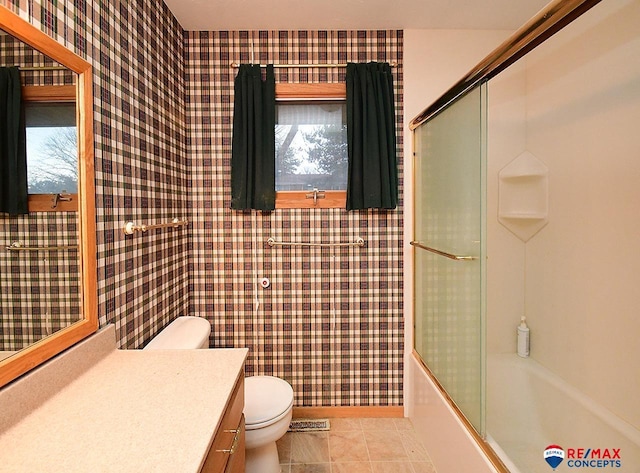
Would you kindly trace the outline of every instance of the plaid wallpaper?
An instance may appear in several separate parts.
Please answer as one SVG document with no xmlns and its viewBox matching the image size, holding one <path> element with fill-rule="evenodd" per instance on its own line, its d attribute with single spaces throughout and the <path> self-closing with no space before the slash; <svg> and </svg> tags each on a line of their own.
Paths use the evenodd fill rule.
<svg viewBox="0 0 640 473">
<path fill-rule="evenodd" d="M 99 306 L 100 325 L 114 322 L 120 347 L 138 348 L 173 319 L 188 312 L 188 248 L 189 228 L 156 230 L 124 236 L 122 228 L 128 220 L 143 224 L 168 223 L 174 218 L 184 219 L 188 216 L 189 183 L 186 157 L 184 58 L 182 30 L 163 2 L 150 0 L 124 1 L 111 0 L 107 2 L 79 2 L 94 10 L 85 12 L 95 70 L 96 205 L 97 209 Z"/>
<path fill-rule="evenodd" d="M 5 66 L 48 67 L 59 67 L 60 64 L 7 33 L 0 29 L 0 66 Z M 40 71 L 24 70 L 20 73 L 21 83 L 26 86 L 55 85 L 71 85 L 75 84 L 75 75 L 72 71 L 66 70 L 44 70 Z"/>
<path fill-rule="evenodd" d="M 78 320 L 80 316 L 80 286 L 77 241 L 77 212 L 45 213 L 41 212 L 24 217 L 0 217 L 0 233 L 2 240 L 0 251 L 0 351 L 13 351 L 18 350 Z M 76 246 L 76 248 L 51 251 L 7 251 L 6 247 L 18 242 L 22 247 L 41 247 Z"/>
<path fill-rule="evenodd" d="M 120 347 L 139 348 L 176 316 L 188 313 L 205 317 L 213 324 L 212 347 L 247 346 L 252 350 L 247 364 L 247 374 L 274 374 L 289 380 L 295 388 L 297 405 L 399 405 L 402 401 L 403 320 L 402 315 L 402 205 L 396 211 L 278 210 L 269 214 L 230 211 L 229 174 L 234 71 L 230 62 L 256 61 L 281 63 L 298 62 L 395 61 L 402 65 L 402 31 L 183 32 L 164 4 L 156 1 L 0 0 L 4 4 L 94 64 L 99 324 L 115 323 Z M 278 82 L 334 82 L 344 80 L 344 69 L 301 69 L 277 69 Z M 270 248 L 265 241 L 270 236 L 280 240 L 345 241 L 360 236 L 366 240 L 365 248 Z M 191 219 L 187 229 L 153 231 L 126 237 L 120 229 L 129 219 L 139 223 L 167 222 L 175 217 Z M 398 151 L 402 158 L 402 67 L 395 68 Z M 268 276 L 273 284 L 268 290 L 257 287 L 257 277 Z"/>
<path fill-rule="evenodd" d="M 213 326 L 212 347 L 248 346 L 251 352 L 246 367 L 247 374 L 272 374 L 287 379 L 294 387 L 297 405 L 400 405 L 402 401 L 403 339 L 402 299 L 402 210 L 347 212 L 341 209 L 313 209 L 277 210 L 271 213 L 230 211 L 230 169 L 234 70 L 230 62 L 329 63 L 384 61 L 402 63 L 402 31 L 285 31 L 223 32 L 188 32 L 186 37 L 189 147 L 188 159 L 191 172 L 192 219 L 190 261 L 190 314 L 208 317 Z M 345 68 L 294 68 L 276 68 L 277 82 L 344 82 Z M 337 242 L 365 238 L 365 248 L 269 247 L 265 241 L 270 237 L 283 241 Z M 402 157 L 402 67 L 394 69 L 399 156 Z M 263 290 L 258 283 L 261 277 L 270 277 L 272 286 Z"/>
<path fill-rule="evenodd" d="M 139 223 L 162 223 L 188 216 L 188 173 L 186 167 L 185 105 L 183 31 L 163 2 L 149 0 L 123 1 L 116 0 L 88 2 L 76 0 L 0 0 L 1 3 L 92 63 L 94 70 L 95 153 L 98 261 L 98 292 L 100 325 L 115 323 L 120 347 L 137 348 L 178 315 L 188 312 L 187 230 L 160 230 L 128 236 L 121 229 L 129 219 Z M 39 234 L 44 230 L 32 226 L 31 231 Z"/>
</svg>

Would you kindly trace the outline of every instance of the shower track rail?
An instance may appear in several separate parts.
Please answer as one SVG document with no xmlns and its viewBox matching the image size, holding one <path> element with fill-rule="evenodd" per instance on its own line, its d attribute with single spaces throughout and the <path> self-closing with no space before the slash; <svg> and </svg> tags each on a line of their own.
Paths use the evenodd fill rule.
<svg viewBox="0 0 640 473">
<path fill-rule="evenodd" d="M 450 259 L 458 261 L 473 261 L 479 258 L 475 256 L 460 256 L 445 252 L 425 245 L 417 241 L 411 241 L 410 244 L 415 247 L 419 248 L 444 257 Z"/>
<path fill-rule="evenodd" d="M 280 242 L 271 237 L 272 238 L 267 239 L 267 244 L 272 247 L 275 246 L 297 246 L 320 247 L 365 247 L 365 240 L 359 236 L 356 240 L 352 242 L 323 243 L 303 242 Z"/>
<path fill-rule="evenodd" d="M 432 104 L 424 110 L 410 122 L 409 127 L 412 131 L 442 111 L 457 99 L 483 82 L 489 80 L 534 49 L 574 20 L 599 3 L 602 0 L 554 0 L 487 56 Z"/>
</svg>

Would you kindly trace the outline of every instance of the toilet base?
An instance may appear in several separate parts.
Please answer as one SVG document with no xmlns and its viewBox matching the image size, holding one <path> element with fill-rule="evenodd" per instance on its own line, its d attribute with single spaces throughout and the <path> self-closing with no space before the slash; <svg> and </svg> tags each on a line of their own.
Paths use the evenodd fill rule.
<svg viewBox="0 0 640 473">
<path fill-rule="evenodd" d="M 246 473 L 281 473 L 276 442 L 271 442 L 263 446 L 246 450 Z"/>
</svg>

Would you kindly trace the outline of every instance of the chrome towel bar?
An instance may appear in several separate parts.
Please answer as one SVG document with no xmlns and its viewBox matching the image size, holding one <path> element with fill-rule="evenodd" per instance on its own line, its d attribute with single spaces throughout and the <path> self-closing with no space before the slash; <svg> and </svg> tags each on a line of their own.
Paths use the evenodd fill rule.
<svg viewBox="0 0 640 473">
<path fill-rule="evenodd" d="M 24 246 L 19 242 L 14 242 L 9 246 L 5 247 L 7 251 L 53 251 L 74 250 L 78 250 L 78 245 L 72 245 L 50 246 Z"/>
<path fill-rule="evenodd" d="M 123 227 L 123 231 L 126 235 L 130 235 L 136 232 L 136 231 L 145 232 L 149 230 L 163 228 L 176 228 L 188 225 L 188 220 L 179 220 L 178 218 L 174 218 L 172 222 L 160 224 L 146 225 L 135 225 L 134 222 L 127 222 L 125 226 Z"/>
<path fill-rule="evenodd" d="M 272 237 L 267 240 L 267 244 L 272 247 L 275 246 L 298 246 L 321 247 L 350 247 L 354 246 L 363 247 L 365 243 L 364 239 L 360 237 L 356 238 L 356 240 L 352 242 L 325 243 L 299 242 L 278 242 Z"/>
<path fill-rule="evenodd" d="M 446 257 L 446 258 L 458 261 L 469 261 L 476 260 L 479 258 L 475 256 L 460 256 L 445 252 L 425 245 L 417 241 L 411 241 L 410 244 L 415 247 L 431 252 L 438 255 Z"/>
</svg>

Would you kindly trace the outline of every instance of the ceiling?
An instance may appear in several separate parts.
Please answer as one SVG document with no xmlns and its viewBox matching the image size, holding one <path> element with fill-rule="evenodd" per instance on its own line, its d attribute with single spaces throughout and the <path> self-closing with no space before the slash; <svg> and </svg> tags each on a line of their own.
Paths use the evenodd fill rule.
<svg viewBox="0 0 640 473">
<path fill-rule="evenodd" d="M 310 0 L 164 0 L 184 29 L 213 31 L 224 30 L 327 30 L 390 29 L 475 29 L 516 30 L 545 6 L 549 0 L 324 0 L 320 1 Z"/>
</svg>

